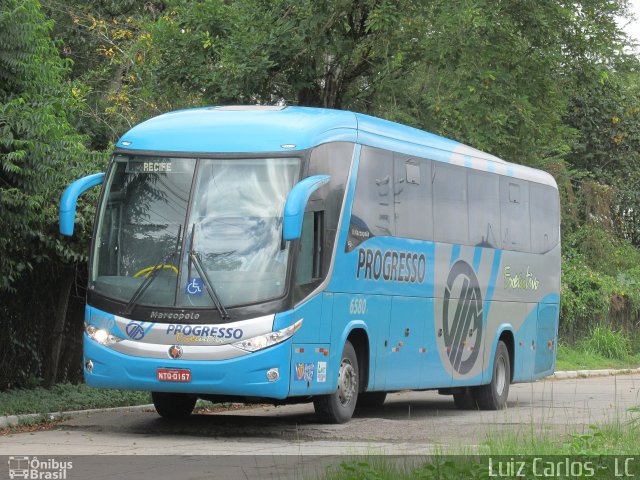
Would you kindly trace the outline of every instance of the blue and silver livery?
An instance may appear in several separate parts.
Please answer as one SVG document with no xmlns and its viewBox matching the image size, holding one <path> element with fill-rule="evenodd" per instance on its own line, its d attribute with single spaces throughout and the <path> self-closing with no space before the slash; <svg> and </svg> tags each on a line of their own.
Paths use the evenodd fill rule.
<svg viewBox="0 0 640 480">
<path fill-rule="evenodd" d="M 61 233 L 72 235 L 77 197 L 89 187 L 102 183 L 93 239 L 85 322 L 84 363 L 86 383 L 95 387 L 151 390 L 157 411 L 164 417 L 189 416 L 197 399 L 272 402 L 313 401 L 318 415 L 329 422 L 347 422 L 357 404 L 382 405 L 387 392 L 405 389 L 436 389 L 452 396 L 458 408 L 500 409 L 506 405 L 510 383 L 531 381 L 554 372 L 560 293 L 560 217 L 557 184 L 548 173 L 508 162 L 460 143 L 406 126 L 352 112 L 298 107 L 234 106 L 184 110 L 155 117 L 131 129 L 118 142 L 107 172 L 74 182 L 62 196 Z"/>
</svg>

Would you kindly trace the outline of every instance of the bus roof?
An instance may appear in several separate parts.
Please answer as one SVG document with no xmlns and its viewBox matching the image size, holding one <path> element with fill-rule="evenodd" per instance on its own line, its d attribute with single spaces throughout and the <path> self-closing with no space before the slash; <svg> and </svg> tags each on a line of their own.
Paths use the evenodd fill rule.
<svg viewBox="0 0 640 480">
<path fill-rule="evenodd" d="M 557 187 L 551 174 L 524 166 L 506 162 L 494 156 L 450 139 L 400 124 L 358 113 L 329 109 L 302 107 L 260 106 L 224 106 L 189 109 L 167 113 L 150 119 L 134 127 L 121 137 L 116 144 L 117 148 L 136 151 L 189 153 L 200 154 L 204 153 L 279 152 L 302 150 L 324 143 L 335 141 L 347 141 L 453 164 L 528 180 Z"/>
</svg>

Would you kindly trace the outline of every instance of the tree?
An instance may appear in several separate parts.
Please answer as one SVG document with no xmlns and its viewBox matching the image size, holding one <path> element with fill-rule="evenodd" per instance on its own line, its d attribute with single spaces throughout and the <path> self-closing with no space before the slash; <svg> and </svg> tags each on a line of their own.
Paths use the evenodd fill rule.
<svg viewBox="0 0 640 480">
<path fill-rule="evenodd" d="M 34 305 L 45 292 L 29 288 L 16 295 L 7 296 L 6 291 L 13 291 L 20 282 L 35 274 L 38 279 L 45 278 L 49 283 L 40 287 L 61 293 L 57 300 L 57 316 L 47 312 L 45 318 L 55 318 L 53 337 L 62 335 L 69 296 L 75 278 L 74 265 L 86 258 L 87 230 L 89 207 L 81 206 L 80 233 L 74 242 L 61 241 L 57 231 L 58 202 L 63 188 L 72 179 L 98 167 L 105 156 L 86 151 L 84 138 L 77 134 L 68 120 L 81 105 L 76 93 L 78 87 L 64 81 L 70 65 L 61 59 L 49 35 L 53 24 L 44 17 L 37 0 L 2 0 L 0 12 L 0 223 L 3 227 L 0 231 L 0 291 L 2 299 L 3 317 L 9 319 L 7 332 L 9 349 L 18 348 L 13 357 L 29 365 L 28 355 L 35 351 L 41 365 L 43 357 L 38 350 L 25 351 L 15 339 L 15 325 L 29 329 L 28 319 L 36 326 L 39 318 L 11 318 L 19 311 Z M 49 380 L 55 379 L 59 348 L 45 344 L 50 356 Z M 31 273 L 36 266 L 40 271 Z M 49 276 L 54 271 L 57 277 Z"/>
<path fill-rule="evenodd" d="M 242 2 L 225 2 L 221 0 L 208 0 L 196 3 L 175 1 L 168 5 L 164 15 L 150 30 L 153 46 L 147 51 L 149 75 L 156 79 L 160 90 L 169 92 L 182 103 L 285 103 L 336 108 L 351 106 L 361 93 L 384 79 L 394 68 L 402 68 L 401 53 L 410 51 L 409 39 L 418 25 L 407 21 L 416 11 L 419 2 L 364 0 L 357 1 L 335 0 L 326 2 L 281 0 L 275 1 L 253 0 Z"/>
<path fill-rule="evenodd" d="M 0 289 L 9 289 L 14 282 L 34 264 L 55 255 L 68 261 L 80 260 L 83 249 L 59 242 L 55 229 L 57 222 L 57 201 L 63 188 L 73 176 L 93 170 L 102 159 L 85 150 L 83 137 L 79 136 L 70 125 L 69 118 L 79 107 L 75 86 L 64 81 L 70 65 L 61 59 L 49 35 L 52 25 L 43 15 L 36 0 L 4 0 L 0 15 L 0 221 L 4 227 L 0 232 Z"/>
<path fill-rule="evenodd" d="M 61 56 L 73 61 L 70 77 L 80 82 L 83 88 L 77 92 L 84 100 L 83 107 L 78 113 L 74 126 L 88 137 L 91 148 L 99 150 L 109 148 L 123 133 L 141 120 L 171 108 L 171 104 L 154 105 L 153 95 L 146 94 L 151 87 L 140 81 L 139 69 L 144 63 L 147 34 L 146 28 L 155 23 L 164 8 L 162 2 L 127 0 L 98 0 L 90 3 L 79 0 L 67 1 L 53 0 L 43 0 L 44 9 L 56 21 L 52 33 L 58 43 Z"/>
</svg>

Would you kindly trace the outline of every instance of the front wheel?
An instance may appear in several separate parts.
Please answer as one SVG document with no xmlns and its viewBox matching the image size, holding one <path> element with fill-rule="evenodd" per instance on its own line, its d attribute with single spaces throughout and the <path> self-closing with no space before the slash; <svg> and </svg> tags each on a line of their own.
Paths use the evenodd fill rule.
<svg viewBox="0 0 640 480">
<path fill-rule="evenodd" d="M 158 392 L 152 392 L 152 399 L 157 413 L 164 418 L 173 419 L 180 419 L 188 417 L 192 412 L 195 406 L 197 399 L 195 396 L 185 394 Z"/>
<path fill-rule="evenodd" d="M 321 420 L 330 423 L 346 423 L 352 416 L 358 399 L 359 381 L 359 374 L 357 357 L 354 348 L 350 342 L 346 341 L 342 354 L 338 375 L 338 385 L 337 390 L 333 394 L 318 396 L 314 398 L 314 406 L 316 413 Z"/>
<path fill-rule="evenodd" d="M 509 353 L 505 343 L 499 340 L 495 355 L 491 382 L 487 385 L 476 387 L 475 398 L 479 407 L 484 410 L 499 410 L 505 408 L 509 391 L 511 375 L 511 369 Z"/>
</svg>

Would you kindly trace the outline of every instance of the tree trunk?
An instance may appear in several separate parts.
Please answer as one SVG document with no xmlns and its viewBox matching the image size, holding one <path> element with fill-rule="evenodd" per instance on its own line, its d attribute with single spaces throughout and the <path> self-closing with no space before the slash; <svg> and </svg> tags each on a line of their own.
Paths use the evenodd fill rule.
<svg viewBox="0 0 640 480">
<path fill-rule="evenodd" d="M 54 385 L 58 374 L 58 369 L 64 336 L 70 294 L 75 280 L 75 269 L 71 268 L 65 268 L 60 279 L 60 287 L 58 301 L 55 315 L 49 354 L 45 367 L 44 384 L 45 387 L 50 387 Z"/>
</svg>

